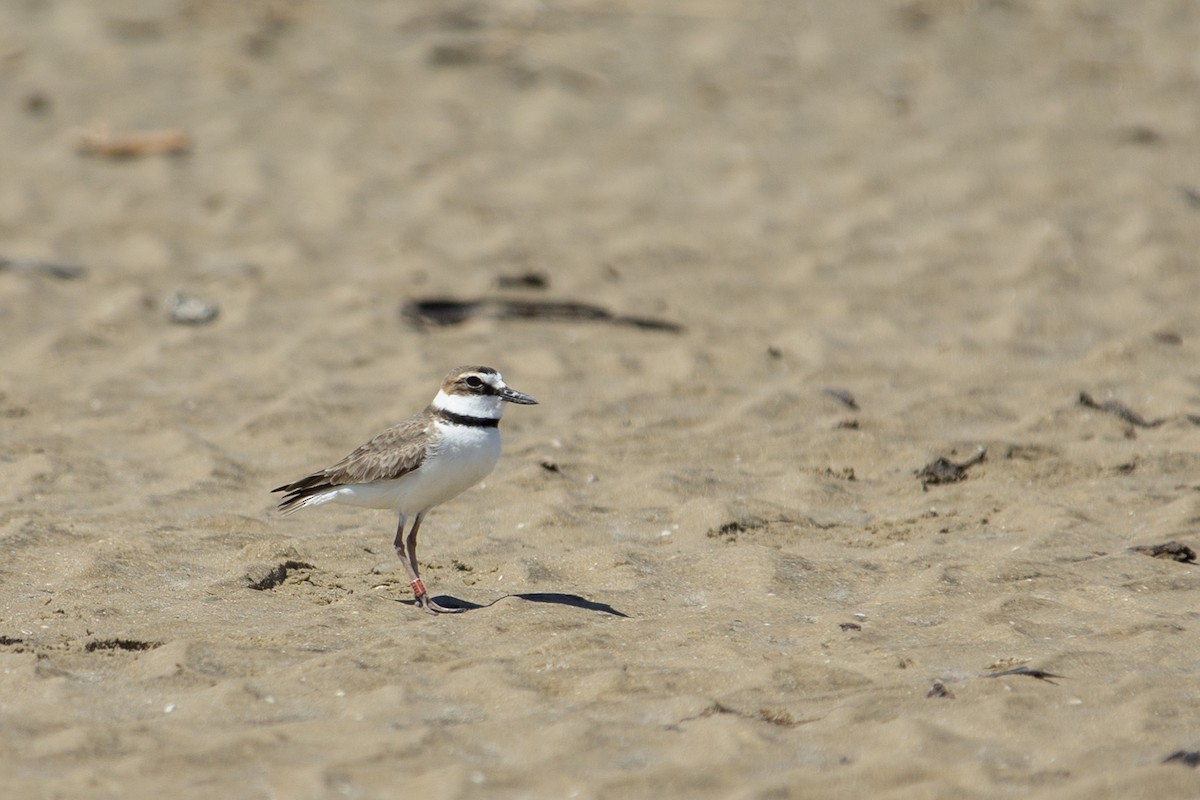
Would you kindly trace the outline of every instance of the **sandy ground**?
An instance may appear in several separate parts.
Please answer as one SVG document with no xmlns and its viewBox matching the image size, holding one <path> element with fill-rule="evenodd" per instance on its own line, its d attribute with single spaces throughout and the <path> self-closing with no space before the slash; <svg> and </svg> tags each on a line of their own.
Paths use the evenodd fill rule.
<svg viewBox="0 0 1200 800">
<path fill-rule="evenodd" d="M 0 795 L 27 798 L 585 797 L 1182 798 L 1200 795 L 1200 773 L 1168 755 L 1200 748 L 1199 567 L 1129 550 L 1172 540 L 1200 547 L 1200 319 L 1200 5 L 1176 0 L 815 2 L 636 0 L 453 2 L 12 1 L 0 4 L 0 391 Z M 492 364 L 542 405 L 509 409 L 502 462 L 486 482 L 432 513 L 423 527 L 422 567 L 433 594 L 480 607 L 452 618 L 420 614 L 390 546 L 391 514 L 328 506 L 281 518 L 268 489 L 327 463 L 430 400 L 443 373 L 459 363 Z M 586 302 L 683 326 L 681 333 L 599 322 L 477 317 L 457 326 L 421 331 L 400 317 L 405 301 L 440 296 Z M 188 153 L 113 157 L 77 150 L 98 120 L 120 135 L 175 128 L 189 137 Z M 938 456 L 965 461 L 984 446 L 988 455 L 959 482 L 924 487 L 915 472 Z M 220 306 L 208 324 L 173 324 L 164 306 L 178 289 Z M 547 288 L 497 288 L 504 277 L 544 275 Z M 38 260 L 84 267 L 76 278 L 37 269 Z"/>
</svg>

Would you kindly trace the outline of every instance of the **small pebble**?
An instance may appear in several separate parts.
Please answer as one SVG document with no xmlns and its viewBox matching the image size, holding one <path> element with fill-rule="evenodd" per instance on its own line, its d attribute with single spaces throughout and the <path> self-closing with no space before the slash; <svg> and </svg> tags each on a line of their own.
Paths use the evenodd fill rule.
<svg viewBox="0 0 1200 800">
<path fill-rule="evenodd" d="M 191 294 L 183 290 L 179 290 L 170 295 L 166 302 L 166 310 L 169 320 L 175 323 L 196 325 L 209 323 L 218 317 L 220 309 L 217 303 Z"/>
</svg>

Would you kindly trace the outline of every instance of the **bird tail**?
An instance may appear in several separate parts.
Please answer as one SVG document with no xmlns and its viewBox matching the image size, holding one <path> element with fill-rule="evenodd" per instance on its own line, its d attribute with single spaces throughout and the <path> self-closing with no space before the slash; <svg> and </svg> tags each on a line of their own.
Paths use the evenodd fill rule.
<svg viewBox="0 0 1200 800">
<path fill-rule="evenodd" d="M 289 514 L 311 503 L 317 497 L 333 487 L 323 474 L 317 473 L 295 482 L 272 489 L 272 493 L 286 493 L 278 505 L 278 510 L 285 514 Z"/>
</svg>

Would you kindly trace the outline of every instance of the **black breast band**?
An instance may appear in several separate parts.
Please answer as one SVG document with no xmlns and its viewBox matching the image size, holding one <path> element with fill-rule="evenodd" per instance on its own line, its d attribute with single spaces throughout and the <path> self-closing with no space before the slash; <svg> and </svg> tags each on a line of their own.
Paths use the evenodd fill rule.
<svg viewBox="0 0 1200 800">
<path fill-rule="evenodd" d="M 499 420 L 494 418 L 469 416 L 459 414 L 443 409 L 435 409 L 434 412 L 439 418 L 446 422 L 454 424 L 472 427 L 488 427 L 493 428 L 498 427 Z"/>
</svg>

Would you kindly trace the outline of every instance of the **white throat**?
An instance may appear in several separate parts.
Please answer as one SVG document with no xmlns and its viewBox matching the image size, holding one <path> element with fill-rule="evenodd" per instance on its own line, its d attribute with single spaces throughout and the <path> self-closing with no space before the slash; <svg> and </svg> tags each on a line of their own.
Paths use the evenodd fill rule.
<svg viewBox="0 0 1200 800">
<path fill-rule="evenodd" d="M 504 401 L 495 395 L 468 395 L 448 394 L 440 390 L 431 405 L 436 409 L 441 410 L 464 416 L 499 420 L 502 416 Z"/>
</svg>

